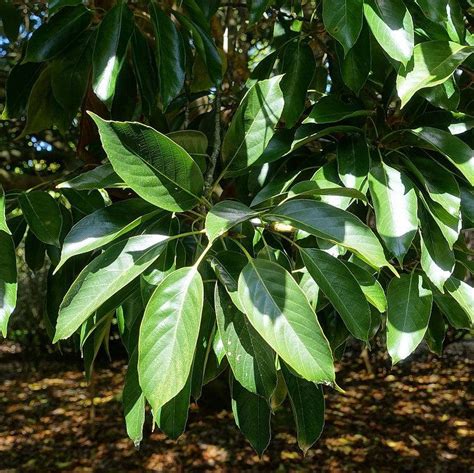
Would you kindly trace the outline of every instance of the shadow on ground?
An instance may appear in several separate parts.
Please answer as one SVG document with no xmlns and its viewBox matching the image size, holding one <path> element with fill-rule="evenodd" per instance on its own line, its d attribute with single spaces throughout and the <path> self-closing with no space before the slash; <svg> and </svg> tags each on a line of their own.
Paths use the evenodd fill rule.
<svg viewBox="0 0 474 473">
<path fill-rule="evenodd" d="M 206 405 L 194 406 L 190 414 L 187 433 L 176 442 L 168 440 L 159 432 L 147 433 L 140 450 L 136 451 L 125 435 L 119 395 L 125 366 L 119 361 L 97 371 L 95 392 L 92 396 L 80 370 L 66 362 L 44 361 L 35 364 L 25 363 L 11 346 L 0 351 L 0 472 L 92 472 L 213 471 L 293 471 L 454 472 L 472 472 L 474 431 L 471 420 L 472 398 L 469 391 L 469 378 L 473 363 L 464 353 L 449 353 L 439 360 L 426 353 L 390 371 L 385 363 L 375 364 L 375 375 L 368 375 L 359 357 L 346 361 L 339 367 L 338 382 L 348 392 L 345 396 L 326 389 L 326 428 L 320 441 L 303 457 L 297 448 L 293 422 L 287 407 L 281 408 L 273 418 L 273 439 L 269 449 L 260 461 L 235 427 L 231 414 L 226 410 L 212 411 Z M 95 421 L 91 421 L 91 401 L 93 397 Z"/>
</svg>

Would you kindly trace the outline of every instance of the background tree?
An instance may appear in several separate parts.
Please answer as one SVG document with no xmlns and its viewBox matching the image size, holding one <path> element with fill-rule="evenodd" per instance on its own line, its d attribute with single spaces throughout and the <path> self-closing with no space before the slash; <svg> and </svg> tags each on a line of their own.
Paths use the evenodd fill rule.
<svg viewBox="0 0 474 473">
<path fill-rule="evenodd" d="M 184 432 L 190 400 L 199 399 L 203 385 L 221 375 L 229 378 L 235 422 L 259 454 L 270 442 L 270 415 L 288 397 L 293 410 L 300 446 L 305 452 L 318 439 L 324 424 L 323 386 L 338 389 L 333 362 L 342 356 L 348 339 L 358 339 L 367 348 L 377 333 L 386 334 L 386 346 L 394 364 L 408 357 L 424 339 L 432 351 L 440 354 L 447 326 L 464 331 L 473 325 L 474 289 L 467 283 L 473 266 L 465 232 L 473 226 L 474 183 L 472 58 L 474 39 L 468 28 L 474 11 L 467 2 L 454 0 L 424 1 L 396 0 L 203 2 L 83 2 L 58 0 L 47 4 L 1 3 L 5 55 L 15 64 L 8 72 L 2 129 L 3 139 L 0 210 L 0 327 L 4 336 L 17 299 L 16 247 L 24 239 L 25 261 L 34 272 L 48 267 L 46 307 L 43 323 L 54 344 L 71 338 L 82 350 L 87 378 L 102 344 L 107 349 L 111 331 L 117 331 L 130 357 L 123 395 L 127 431 L 136 444 L 141 441 L 147 403 L 156 424 L 172 439 Z"/>
</svg>

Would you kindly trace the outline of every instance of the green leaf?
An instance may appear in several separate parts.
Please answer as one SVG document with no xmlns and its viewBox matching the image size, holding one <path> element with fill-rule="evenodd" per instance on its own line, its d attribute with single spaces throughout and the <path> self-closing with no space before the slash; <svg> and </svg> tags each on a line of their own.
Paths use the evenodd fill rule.
<svg viewBox="0 0 474 473">
<path fill-rule="evenodd" d="M 167 134 L 166 136 L 182 147 L 184 149 L 192 156 L 200 155 L 207 156 L 208 140 L 207 136 L 200 131 L 194 130 L 179 130 Z"/>
<path fill-rule="evenodd" d="M 459 169 L 472 186 L 474 183 L 474 152 L 472 148 L 459 138 L 443 130 L 430 127 L 422 127 L 411 131 L 414 135 L 427 144 L 429 148 L 435 150 L 444 156 Z"/>
<path fill-rule="evenodd" d="M 367 342 L 368 340 L 371 319 L 369 306 L 362 290 L 355 278 L 343 262 L 321 250 L 306 248 L 301 248 L 300 251 L 303 261 L 309 273 L 324 293 L 343 320 L 347 328 L 354 337 Z"/>
<path fill-rule="evenodd" d="M 231 396 L 232 410 L 236 424 L 260 457 L 261 457 L 271 441 L 271 432 L 270 423 L 271 413 L 270 408 L 264 398 L 254 394 L 242 387 L 237 380 L 231 378 Z"/>
<path fill-rule="evenodd" d="M 449 293 L 443 294 L 436 291 L 434 293 L 434 300 L 436 304 L 441 311 L 446 317 L 450 324 L 452 326 L 456 329 L 471 329 L 472 323 L 469 316 L 463 309 Z"/>
<path fill-rule="evenodd" d="M 178 439 L 185 431 L 188 415 L 191 391 L 191 373 L 186 383 L 179 393 L 160 408 L 159 408 L 155 414 L 156 422 L 159 428 L 170 438 L 174 440 Z"/>
<path fill-rule="evenodd" d="M 421 258 L 421 267 L 427 276 L 440 292 L 444 292 L 443 288 L 445 283 L 449 278 L 454 270 L 455 260 L 453 252 L 436 223 L 427 212 L 422 212 L 420 216 L 420 226 L 421 232 L 420 236 Z"/>
<path fill-rule="evenodd" d="M 39 240 L 49 245 L 60 246 L 60 237 L 62 225 L 62 215 L 59 207 L 56 201 L 49 193 L 41 191 L 32 191 L 20 195 L 19 200 L 23 214 L 30 228 Z"/>
<path fill-rule="evenodd" d="M 323 0 L 323 21 L 327 31 L 333 37 L 342 45 L 346 54 L 355 44 L 360 34 L 363 24 L 363 0 Z"/>
<path fill-rule="evenodd" d="M 158 86 L 158 80 L 156 68 L 156 62 L 155 55 L 147 38 L 136 26 L 131 39 L 132 56 L 135 74 L 140 92 L 142 103 L 142 108 L 146 117 L 151 117 L 157 106 Z"/>
<path fill-rule="evenodd" d="M 27 48 L 24 63 L 29 62 L 42 62 L 51 59 L 62 51 L 80 35 L 88 26 L 92 18 L 92 12 L 81 4 L 77 6 L 65 7 L 38 28 L 32 35 L 27 44 Z"/>
<path fill-rule="evenodd" d="M 99 166 L 89 171 L 84 172 L 73 178 L 67 181 L 65 181 L 56 186 L 59 189 L 63 189 L 68 188 L 78 190 L 91 190 L 114 187 L 125 187 L 124 183 L 116 173 L 110 163 L 99 165 Z"/>
<path fill-rule="evenodd" d="M 28 100 L 26 124 L 19 138 L 23 138 L 28 134 L 33 134 L 43 130 L 50 129 L 56 126 L 63 135 L 66 132 L 78 110 L 67 111 L 57 102 L 54 96 L 51 83 L 52 77 L 52 67 L 50 66 L 43 70 L 33 87 Z"/>
<path fill-rule="evenodd" d="M 445 283 L 445 287 L 451 296 L 459 305 L 465 312 L 468 316 L 470 321 L 471 327 L 474 323 L 474 288 L 465 282 L 459 280 L 454 277 L 450 277 Z"/>
<path fill-rule="evenodd" d="M 399 279 L 393 278 L 388 286 L 387 295 L 388 304 L 387 319 L 387 346 L 393 365 L 409 356 L 416 348 L 422 340 L 424 336 L 428 326 L 433 300 L 432 292 L 425 285 L 422 276 L 414 272 L 410 274 L 402 274 Z"/>
<path fill-rule="evenodd" d="M 98 210 L 88 215 L 75 224 L 66 237 L 63 244 L 61 255 L 61 260 L 55 271 L 58 271 L 61 266 L 70 258 L 76 255 L 88 252 L 101 247 L 135 228 L 140 224 L 155 215 L 160 211 L 147 202 L 140 199 L 129 199 Z"/>
<path fill-rule="evenodd" d="M 381 285 L 372 274 L 356 264 L 349 261 L 342 261 L 356 279 L 360 286 L 368 302 L 371 304 L 381 313 L 385 312 L 387 308 L 387 300 L 383 289 Z"/>
<path fill-rule="evenodd" d="M 443 83 L 430 88 L 422 89 L 420 93 L 426 100 L 436 107 L 442 108 L 449 111 L 457 110 L 460 100 L 460 90 L 455 80 L 452 76 Z"/>
<path fill-rule="evenodd" d="M 150 2 L 150 11 L 152 23 L 155 35 L 156 49 L 156 61 L 158 72 L 160 93 L 163 109 L 166 110 L 172 100 L 178 96 L 184 84 L 185 76 L 185 48 L 183 38 L 173 22 L 158 6 L 155 2 Z"/>
<path fill-rule="evenodd" d="M 293 142 L 290 149 L 287 154 L 311 142 L 333 134 L 344 133 L 362 133 L 361 129 L 353 126 L 343 125 L 339 125 L 327 127 L 318 127 L 311 123 L 307 123 L 299 127 L 296 131 Z M 337 117 L 341 115 L 336 113 Z"/>
<path fill-rule="evenodd" d="M 369 187 L 375 211 L 377 231 L 388 249 L 401 263 L 409 248 L 418 229 L 418 221 L 417 214 L 418 204 L 415 189 L 409 178 L 396 169 L 382 163 L 372 167 L 369 177 Z"/>
<path fill-rule="evenodd" d="M 412 57 L 406 66 L 401 66 L 398 72 L 397 83 L 397 88 L 398 94 L 401 100 L 401 106 L 404 107 L 417 91 L 426 87 L 432 87 L 441 84 L 449 78 L 453 73 L 474 51 L 474 47 L 460 45 L 452 42 L 444 41 L 429 41 L 417 44 L 414 49 Z"/>
<path fill-rule="evenodd" d="M 32 88 L 39 75 L 43 65 L 35 63 L 28 63 L 24 64 L 18 64 L 13 67 L 8 76 L 6 84 L 6 98 L 4 104 L 4 109 L 0 119 L 6 119 L 19 118 L 24 115 Z"/>
<path fill-rule="evenodd" d="M 103 146 L 114 169 L 130 188 L 136 192 L 139 196 L 157 206 L 170 211 L 178 211 L 190 209 L 197 204 L 203 187 L 203 179 L 202 174 L 198 166 L 189 154 L 182 148 L 164 135 L 150 127 L 136 122 L 117 122 L 104 120 L 94 114 L 90 113 L 98 127 Z"/>
<path fill-rule="evenodd" d="M 311 123 L 318 124 L 322 124 L 338 122 L 342 120 L 371 114 L 371 110 L 362 110 L 358 105 L 349 103 L 342 102 L 341 100 L 333 95 L 328 95 L 321 98 L 313 107 L 308 117 L 302 123 L 307 124 Z"/>
<path fill-rule="evenodd" d="M 196 267 L 183 267 L 168 275 L 156 289 L 149 301 L 140 327 L 138 365 L 140 384 L 147 400 L 155 413 L 178 394 L 184 387 L 190 375 L 200 327 L 203 304 L 203 284 L 202 279 Z"/>
<path fill-rule="evenodd" d="M 125 61 L 129 42 L 134 29 L 134 21 L 133 14 L 127 6 L 125 2 L 120 2 L 107 12 L 99 26 L 95 46 L 93 53 L 93 70 L 92 83 L 94 92 L 100 100 L 104 102 L 109 109 L 111 108 L 116 88 L 117 80 L 120 72 Z"/>
<path fill-rule="evenodd" d="M 17 272 L 15 246 L 5 218 L 5 195 L 2 187 L 0 184 L 0 254 L 2 255 L 0 259 L 0 331 L 5 338 L 7 335 L 7 329 L 9 318 L 16 306 L 17 294 Z"/>
<path fill-rule="evenodd" d="M 240 274 L 238 288 L 239 297 L 245 313 L 251 323 L 257 331 L 276 352 L 285 361 L 299 374 L 309 381 L 331 383 L 335 382 L 334 368 L 331 351 L 327 340 L 323 333 L 315 314 L 305 295 L 289 273 L 283 268 L 277 264 L 269 261 L 259 259 L 250 261 Z"/>
<path fill-rule="evenodd" d="M 291 373 L 290 370 L 283 361 L 281 364 L 281 370 L 287 387 L 293 414 L 296 423 L 298 444 L 305 455 L 308 451 L 320 437 L 324 427 L 324 420 L 325 402 L 322 388 L 314 383 L 305 380 Z"/>
<path fill-rule="evenodd" d="M 369 152 L 366 139 L 352 136 L 338 142 L 337 151 L 337 160 L 339 177 L 346 187 L 359 190 L 363 190 L 365 184 L 367 180 L 369 170 L 370 162 Z"/>
<path fill-rule="evenodd" d="M 371 71 L 372 63 L 370 36 L 368 27 L 365 24 L 357 41 L 353 47 L 344 56 L 343 48 L 337 48 L 336 51 L 338 56 L 340 72 L 344 83 L 350 89 L 357 95 L 365 84 Z"/>
<path fill-rule="evenodd" d="M 205 226 L 207 235 L 210 242 L 223 235 L 234 226 L 250 219 L 257 215 L 256 212 L 240 202 L 228 200 L 219 202 L 212 207 L 206 217 L 206 222 Z"/>
<path fill-rule="evenodd" d="M 429 323 L 428 328 L 425 335 L 425 340 L 431 352 L 432 352 L 440 356 L 442 355 L 443 345 L 445 337 L 446 331 L 446 325 L 442 313 L 435 307 L 433 307 Z"/>
<path fill-rule="evenodd" d="M 43 267 L 45 258 L 46 245 L 37 238 L 30 228 L 27 232 L 25 240 L 25 261 L 30 269 L 34 272 L 39 271 Z"/>
<path fill-rule="evenodd" d="M 269 7 L 273 0 L 249 0 L 248 4 L 249 14 L 249 20 L 251 25 L 255 23 L 260 20 L 264 13 Z"/>
<path fill-rule="evenodd" d="M 413 20 L 408 10 L 402 0 L 365 0 L 364 5 L 364 14 L 368 24 L 375 38 L 380 45 L 390 57 L 406 65 L 412 56 L 414 47 L 414 29 Z"/>
<path fill-rule="evenodd" d="M 143 428 L 145 420 L 145 398 L 139 384 L 138 371 L 137 369 L 138 355 L 137 349 L 135 349 L 130 357 L 124 384 L 122 400 L 123 404 L 126 429 L 128 435 L 134 443 L 135 447 L 138 447 L 143 437 Z"/>
<path fill-rule="evenodd" d="M 12 44 L 17 41 L 21 26 L 23 22 L 22 17 L 20 11 L 15 4 L 2 0 L 0 3 L 0 19 L 3 27 L 3 31 L 5 35 Z"/>
<path fill-rule="evenodd" d="M 157 235 L 143 235 L 132 237 L 126 240 L 115 243 L 85 267 L 69 289 L 61 304 L 53 343 L 71 336 L 86 319 L 114 294 L 127 285 L 156 260 L 162 252 L 169 237 L 165 235 L 155 234 Z"/>
<path fill-rule="evenodd" d="M 323 202 L 302 199 L 302 200 L 289 201 L 274 209 L 269 214 L 265 215 L 266 219 L 287 224 L 350 250 L 368 264 L 376 269 L 386 266 L 395 271 L 385 258 L 382 246 L 372 231 L 355 216 L 350 213 L 332 206 Z"/>
<path fill-rule="evenodd" d="M 284 105 L 283 95 L 280 86 L 281 76 L 277 76 L 270 79 L 255 83 L 247 92 L 236 111 L 223 141 L 222 155 L 227 171 L 232 172 L 242 171 L 255 163 L 262 154 L 274 133 L 274 129 L 280 118 Z"/>
<path fill-rule="evenodd" d="M 360 200 L 364 202 L 368 202 L 366 196 L 356 189 L 352 189 L 341 187 L 325 188 L 321 188 L 319 182 L 311 180 L 309 181 L 300 181 L 292 187 L 288 193 L 288 199 L 303 196 L 332 196 L 347 197 Z"/>
<path fill-rule="evenodd" d="M 305 108 L 306 95 L 314 74 L 316 65 L 313 52 L 310 46 L 305 41 L 294 41 L 286 46 L 281 63 L 281 72 L 284 76 L 281 82 L 281 89 L 283 93 L 285 102 L 281 117 L 285 122 L 286 128 L 292 128 L 297 122 Z"/>
<path fill-rule="evenodd" d="M 244 314 L 236 308 L 226 291 L 220 285 L 216 284 L 214 296 L 217 323 L 225 350 L 226 356 L 234 376 L 239 383 L 247 390 L 268 400 L 275 389 L 277 382 L 275 363 L 275 353 L 253 327 Z"/>
<path fill-rule="evenodd" d="M 68 50 L 67 54 L 62 55 L 52 63 L 51 70 L 51 84 L 54 97 L 61 107 L 67 110 L 75 113 L 79 108 L 83 100 L 89 80 L 90 70 L 92 62 L 92 54 L 95 38 L 95 34 L 91 31 L 87 31 L 76 40 L 74 47 Z"/>
</svg>

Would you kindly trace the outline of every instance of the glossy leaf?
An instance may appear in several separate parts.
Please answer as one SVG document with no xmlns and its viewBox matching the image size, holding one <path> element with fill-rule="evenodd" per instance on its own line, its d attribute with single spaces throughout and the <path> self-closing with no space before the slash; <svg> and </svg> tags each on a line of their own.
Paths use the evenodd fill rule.
<svg viewBox="0 0 474 473">
<path fill-rule="evenodd" d="M 474 152 L 472 148 L 459 138 L 443 130 L 430 127 L 424 127 L 410 131 L 416 136 L 425 143 L 432 149 L 436 150 L 444 156 L 459 169 L 472 186 L 474 183 Z"/>
<path fill-rule="evenodd" d="M 206 217 L 206 231 L 209 241 L 213 241 L 224 234 L 233 227 L 238 224 L 248 220 L 257 215 L 256 212 L 240 202 L 227 200 L 218 203 L 212 207 Z"/>
<path fill-rule="evenodd" d="M 402 108 L 409 101 L 418 90 L 427 87 L 433 87 L 442 83 L 450 77 L 453 73 L 464 61 L 474 51 L 474 47 L 460 45 L 452 42 L 444 41 L 428 41 L 417 44 L 413 51 L 413 55 L 406 66 L 401 66 L 397 78 L 397 89 L 401 102 Z"/>
<path fill-rule="evenodd" d="M 164 249 L 168 236 L 157 234 L 136 236 L 129 239 L 115 243 L 99 256 L 86 266 L 68 290 L 61 303 L 54 341 L 70 337 L 86 319 L 115 293 L 124 287 L 155 261 Z"/>
<path fill-rule="evenodd" d="M 173 211 L 187 210 L 196 205 L 203 186 L 203 179 L 202 174 L 198 166 L 185 150 L 161 133 L 145 125 L 133 122 L 123 122 L 105 121 L 96 115 L 91 114 L 98 127 L 103 146 L 114 169 L 121 178 L 140 196 L 151 203 L 166 210 Z"/>
<path fill-rule="evenodd" d="M 347 328 L 354 337 L 364 341 L 368 341 L 370 322 L 370 310 L 363 292 L 355 278 L 343 262 L 321 250 L 306 248 L 301 248 L 300 251 L 303 261 L 309 273 L 324 293 L 343 320 Z"/>
<path fill-rule="evenodd" d="M 281 66 L 281 71 L 284 75 L 281 84 L 281 90 L 283 91 L 285 104 L 282 113 L 282 118 L 285 122 L 287 128 L 293 127 L 297 122 L 304 110 L 307 91 L 313 77 L 316 65 L 313 52 L 310 46 L 304 41 L 293 42 L 286 46 L 282 59 Z"/>
<path fill-rule="evenodd" d="M 19 200 L 23 214 L 30 228 L 39 240 L 48 244 L 60 247 L 60 237 L 62 225 L 62 215 L 59 207 L 55 199 L 51 195 L 46 192 L 40 191 L 34 191 L 20 194 Z"/>
<path fill-rule="evenodd" d="M 261 397 L 252 393 L 241 386 L 238 380 L 231 380 L 231 396 L 232 410 L 236 424 L 260 457 L 268 446 L 270 442 L 271 436 L 270 422 L 271 414 L 270 408 L 265 400 Z"/>
<path fill-rule="evenodd" d="M 236 308 L 226 291 L 221 285 L 216 285 L 214 295 L 217 325 L 225 348 L 225 353 L 235 379 L 249 392 L 262 396 L 268 400 L 275 389 L 277 382 L 275 363 L 275 354 L 271 348 L 252 326 L 245 315 Z"/>
<path fill-rule="evenodd" d="M 416 193 L 413 184 L 407 176 L 384 163 L 372 167 L 369 178 L 370 191 L 375 211 L 377 231 L 391 253 L 401 262 L 406 254 L 418 229 L 418 222 L 417 211 L 418 205 Z"/>
<path fill-rule="evenodd" d="M 474 288 L 465 282 L 459 280 L 454 277 L 450 277 L 445 284 L 445 288 L 453 298 L 465 312 L 468 316 L 470 320 L 470 324 L 473 325 L 474 323 Z"/>
<path fill-rule="evenodd" d="M 76 255 L 88 252 L 101 247 L 130 231 L 137 226 L 159 212 L 159 211 L 150 204 L 139 199 L 129 199 L 98 210 L 88 215 L 79 221 L 70 231 L 67 235 L 64 241 L 61 254 L 61 260 L 56 269 L 56 271 L 70 258 Z"/>
<path fill-rule="evenodd" d="M 367 115 L 371 113 L 371 111 L 361 109 L 358 105 L 349 103 L 342 102 L 340 99 L 332 95 L 328 95 L 321 98 L 313 107 L 307 119 L 305 119 L 303 123 L 309 123 L 322 124 L 338 122 L 342 120 Z"/>
<path fill-rule="evenodd" d="M 77 190 L 91 190 L 114 187 L 124 187 L 125 185 L 119 176 L 115 172 L 111 164 L 107 163 L 99 166 L 89 171 L 82 173 L 71 179 L 61 183 L 56 186 L 59 189 L 71 188 Z"/>
<path fill-rule="evenodd" d="M 165 111 L 173 99 L 177 97 L 183 87 L 185 78 L 185 50 L 183 38 L 170 18 L 158 6 L 155 2 L 150 2 L 150 10 L 153 27 L 155 35 L 156 49 L 156 59 L 160 94 L 164 111 Z"/>
<path fill-rule="evenodd" d="M 23 62 L 42 62 L 51 59 L 62 51 L 71 43 L 86 29 L 90 22 L 92 17 L 92 12 L 82 5 L 65 7 L 38 28 L 33 34 L 31 38 L 28 42 L 25 58 Z"/>
<path fill-rule="evenodd" d="M 370 164 L 369 151 L 365 139 L 356 137 L 350 137 L 339 142 L 337 149 L 337 160 L 339 177 L 346 187 L 362 190 L 367 180 Z"/>
<path fill-rule="evenodd" d="M 93 74 L 92 79 L 93 89 L 98 98 L 104 102 L 110 110 L 111 108 L 116 88 L 118 76 L 123 66 L 125 60 L 129 42 L 134 29 L 134 23 L 133 14 L 127 6 L 125 2 L 120 2 L 111 9 L 105 15 L 101 22 L 97 33 L 97 37 L 93 54 Z"/>
<path fill-rule="evenodd" d="M 315 315 L 305 295 L 289 273 L 276 263 L 258 259 L 249 262 L 240 275 L 238 291 L 241 303 L 250 322 L 257 331 L 276 352 L 285 361 L 299 374 L 309 381 L 331 383 L 335 381 L 334 370 L 331 351 Z"/>
<path fill-rule="evenodd" d="M 138 365 L 140 384 L 147 400 L 155 413 L 178 394 L 184 387 L 190 375 L 199 332 L 203 305 L 203 285 L 201 276 L 195 267 L 183 267 L 168 275 L 156 289 L 149 301 L 140 327 Z"/>
<path fill-rule="evenodd" d="M 410 13 L 402 0 L 365 0 L 364 5 L 364 14 L 368 24 L 373 34 L 380 45 L 390 57 L 406 65 L 412 56 L 414 45 L 414 29 L 413 20 Z"/>
<path fill-rule="evenodd" d="M 393 278 L 388 286 L 387 295 L 388 304 L 387 319 L 387 348 L 393 363 L 394 364 L 404 359 L 412 353 L 423 339 L 428 326 L 432 306 L 433 298 L 431 290 L 427 288 L 422 277 L 413 271 L 411 274 L 402 274 L 399 279 Z"/>
<path fill-rule="evenodd" d="M 277 76 L 271 79 L 259 82 L 252 86 L 242 100 L 233 118 L 223 141 L 222 154 L 227 170 L 232 172 L 241 171 L 255 163 L 262 154 L 274 133 L 274 129 L 280 118 L 284 105 L 283 95 L 280 86 L 282 76 Z"/>
<path fill-rule="evenodd" d="M 322 388 L 314 383 L 305 380 L 291 373 L 290 369 L 282 361 L 281 369 L 288 391 L 288 395 L 290 399 L 293 415 L 296 423 L 298 444 L 301 450 L 306 454 L 308 451 L 320 437 L 324 427 L 324 420 L 325 402 Z"/>
<path fill-rule="evenodd" d="M 352 214 L 325 203 L 303 199 L 287 202 L 272 210 L 265 218 L 269 220 L 288 224 L 321 238 L 342 246 L 353 252 L 363 260 L 376 269 L 386 266 L 392 268 L 385 258 L 382 246 L 371 230 Z"/>
<path fill-rule="evenodd" d="M 343 46 L 346 53 L 353 47 L 357 40 L 361 31 L 363 23 L 363 0 L 323 0 L 323 21 L 327 31 L 332 36 Z"/>
<path fill-rule="evenodd" d="M 445 337 L 446 331 L 446 325 L 442 313 L 435 307 L 433 307 L 429 323 L 428 328 L 425 335 L 425 340 L 431 352 L 432 352 L 440 356 L 442 355 L 443 345 Z"/>
</svg>

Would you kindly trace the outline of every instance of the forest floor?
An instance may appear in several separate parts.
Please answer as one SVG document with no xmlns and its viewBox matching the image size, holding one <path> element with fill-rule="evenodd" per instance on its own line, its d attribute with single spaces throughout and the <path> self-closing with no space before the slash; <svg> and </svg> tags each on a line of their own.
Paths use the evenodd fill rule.
<svg viewBox="0 0 474 473">
<path fill-rule="evenodd" d="M 452 349 L 439 359 L 425 352 L 391 370 L 387 361 L 374 359 L 374 374 L 368 374 L 359 356 L 347 356 L 338 368 L 337 382 L 347 391 L 345 395 L 326 389 L 326 427 L 320 440 L 304 457 L 297 448 L 293 421 L 288 407 L 281 408 L 273 418 L 273 440 L 263 458 L 259 459 L 236 428 L 222 391 L 215 394 L 220 385 L 214 386 L 212 402 L 204 400 L 190 410 L 187 433 L 176 442 L 167 439 L 158 430 L 151 434 L 149 424 L 140 451 L 136 451 L 126 435 L 122 418 L 120 394 L 124 371 L 123 362 L 116 361 L 108 365 L 103 364 L 97 369 L 95 393 L 93 397 L 77 363 L 51 360 L 28 362 L 15 345 L 4 345 L 0 350 L 0 473 L 21 472 L 141 472 L 220 471 L 224 472 L 257 471 L 295 472 L 300 471 L 357 472 L 474 472 L 474 425 L 472 413 L 473 401 L 470 379 L 474 362 L 469 353 Z M 91 403 L 93 399 L 95 413 L 91 419 Z"/>
</svg>

